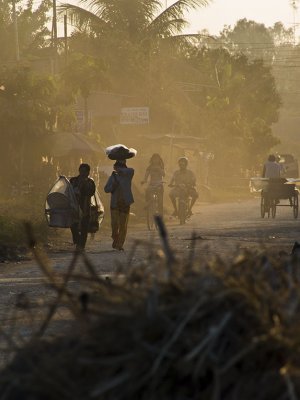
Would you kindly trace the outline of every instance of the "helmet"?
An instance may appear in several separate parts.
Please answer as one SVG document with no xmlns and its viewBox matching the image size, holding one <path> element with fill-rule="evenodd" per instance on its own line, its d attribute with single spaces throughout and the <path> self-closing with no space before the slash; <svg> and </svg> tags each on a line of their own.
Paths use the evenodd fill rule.
<svg viewBox="0 0 300 400">
<path fill-rule="evenodd" d="M 187 164 L 188 162 L 188 158 L 183 156 L 184 157 L 180 157 L 178 160 L 178 163 L 183 162 Z"/>
</svg>

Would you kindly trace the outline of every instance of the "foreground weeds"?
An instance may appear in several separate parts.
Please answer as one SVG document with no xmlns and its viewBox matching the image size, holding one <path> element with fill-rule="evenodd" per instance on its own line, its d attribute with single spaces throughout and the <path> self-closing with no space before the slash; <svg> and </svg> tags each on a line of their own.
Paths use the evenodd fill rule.
<svg viewBox="0 0 300 400">
<path fill-rule="evenodd" d="M 9 261 L 17 261 L 18 259 L 22 259 L 27 252 L 27 238 L 26 231 L 24 227 L 24 221 L 30 221 L 35 233 L 36 238 L 41 245 L 47 242 L 49 234 L 49 230 L 44 215 L 44 199 L 40 196 L 24 197 L 12 198 L 8 200 L 0 200 L 0 262 Z"/>
<path fill-rule="evenodd" d="M 177 260 L 168 245 L 167 233 L 161 223 L 162 252 L 156 253 L 150 249 L 143 265 L 132 267 L 135 247 L 115 276 L 108 279 L 97 276 L 86 254 L 75 253 L 66 273 L 58 275 L 52 271 L 45 256 L 38 251 L 29 226 L 29 240 L 36 258 L 48 281 L 51 292 L 47 305 L 37 302 L 33 305 L 26 296 L 19 298 L 14 315 L 22 316 L 22 323 L 27 322 L 30 333 L 25 342 L 21 343 L 17 324 L 3 325 L 0 331 L 11 359 L 0 375 L 0 399 L 13 400 L 80 400 L 93 399 L 118 400 L 132 399 L 159 400 L 170 399 L 254 400 L 286 399 L 294 400 L 300 398 L 300 261 L 297 256 L 282 255 L 280 259 L 264 253 L 242 253 L 231 263 L 217 259 L 204 265 L 199 265 L 192 249 L 188 260 Z M 56 322 L 57 312 L 65 316 L 67 323 L 61 327 L 60 336 L 52 334 L 51 327 Z M 86 271 L 78 276 L 75 267 L 79 257 L 84 257 Z"/>
</svg>

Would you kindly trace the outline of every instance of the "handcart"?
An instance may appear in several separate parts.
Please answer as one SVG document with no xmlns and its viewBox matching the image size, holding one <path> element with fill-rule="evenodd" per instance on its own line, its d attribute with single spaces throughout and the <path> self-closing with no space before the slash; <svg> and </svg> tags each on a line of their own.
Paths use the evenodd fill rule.
<svg viewBox="0 0 300 400">
<path fill-rule="evenodd" d="M 250 185 L 250 191 L 257 191 L 261 193 L 261 204 L 260 202 L 261 217 L 264 218 L 267 214 L 268 218 L 270 217 L 275 218 L 277 209 L 277 207 L 290 207 L 293 213 L 293 217 L 296 219 L 298 216 L 298 210 L 299 206 L 298 197 L 298 190 L 296 187 L 296 181 L 299 181 L 294 179 L 276 178 L 251 178 Z"/>
<path fill-rule="evenodd" d="M 79 221 L 80 213 L 78 202 L 71 184 L 69 180 L 64 176 L 60 176 L 52 187 L 47 196 L 45 204 L 45 213 L 48 226 L 58 228 L 70 228 L 74 223 Z M 97 190 L 91 198 L 90 218 L 89 221 L 88 232 L 92 234 L 96 233 L 99 229 L 104 217 L 104 208 Z"/>
</svg>

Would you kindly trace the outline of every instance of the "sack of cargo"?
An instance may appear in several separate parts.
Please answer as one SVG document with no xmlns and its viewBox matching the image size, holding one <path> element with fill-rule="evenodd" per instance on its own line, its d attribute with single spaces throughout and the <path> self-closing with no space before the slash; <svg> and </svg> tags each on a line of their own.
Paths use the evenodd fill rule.
<svg viewBox="0 0 300 400">
<path fill-rule="evenodd" d="M 123 160 L 132 158 L 136 156 L 137 152 L 136 150 L 132 148 L 128 148 L 128 147 L 122 144 L 118 144 L 116 145 L 110 146 L 106 148 L 106 154 L 110 160 Z"/>
<path fill-rule="evenodd" d="M 96 233 L 99 229 L 104 217 L 104 208 L 102 203 L 100 199 L 99 193 L 96 191 L 94 196 L 92 196 L 91 201 L 90 222 L 89 220 L 88 232 L 91 233 Z"/>
<path fill-rule="evenodd" d="M 79 221 L 79 206 L 72 186 L 69 180 L 64 176 L 60 176 L 55 183 L 49 192 L 46 199 L 45 209 L 45 213 L 47 222 L 50 227 L 63 228 L 70 228 L 74 222 Z"/>
<path fill-rule="evenodd" d="M 80 220 L 80 208 L 73 188 L 69 180 L 64 176 L 60 176 L 49 192 L 46 199 L 45 212 L 47 222 L 50 227 L 61 228 L 70 228 L 72 225 Z M 97 190 L 91 198 L 91 202 L 90 219 L 88 229 L 88 233 L 96 233 L 99 229 L 104 217 L 104 208 Z"/>
</svg>

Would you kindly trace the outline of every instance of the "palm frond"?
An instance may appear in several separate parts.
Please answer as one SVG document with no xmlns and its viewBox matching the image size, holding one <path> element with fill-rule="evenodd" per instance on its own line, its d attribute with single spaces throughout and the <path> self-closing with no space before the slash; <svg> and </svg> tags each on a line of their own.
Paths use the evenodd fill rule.
<svg viewBox="0 0 300 400">
<path fill-rule="evenodd" d="M 158 21 L 160 22 L 154 25 L 150 24 L 147 29 L 147 36 L 150 37 L 158 36 L 163 37 L 168 37 L 173 35 L 181 31 L 186 27 L 188 23 L 184 19 L 180 18 L 175 18 L 177 19 L 165 19 Z"/>
<path fill-rule="evenodd" d="M 166 26 L 166 21 L 173 21 L 181 19 L 183 22 L 177 25 L 177 32 L 180 32 L 188 24 L 184 19 L 184 13 L 188 10 L 206 6 L 212 1 L 210 0 L 178 0 L 167 8 L 154 19 L 151 22 L 147 28 L 152 31 L 159 30 L 161 27 Z M 176 26 L 170 24 L 174 27 Z"/>
<path fill-rule="evenodd" d="M 58 14 L 61 15 L 66 13 L 68 20 L 72 25 L 81 30 L 95 30 L 99 30 L 108 24 L 100 17 L 92 11 L 69 3 L 63 3 L 58 8 Z"/>
<path fill-rule="evenodd" d="M 193 39 L 203 39 L 203 38 L 207 39 L 211 39 L 215 41 L 219 40 L 215 37 L 211 35 L 204 35 L 200 33 L 195 33 L 193 34 L 180 34 L 174 35 L 166 39 L 168 39 L 168 40 Z"/>
</svg>

